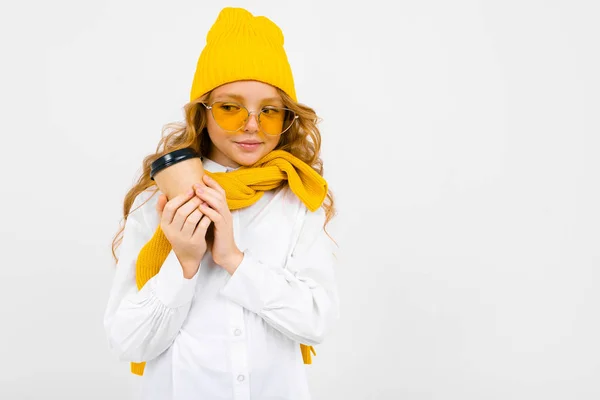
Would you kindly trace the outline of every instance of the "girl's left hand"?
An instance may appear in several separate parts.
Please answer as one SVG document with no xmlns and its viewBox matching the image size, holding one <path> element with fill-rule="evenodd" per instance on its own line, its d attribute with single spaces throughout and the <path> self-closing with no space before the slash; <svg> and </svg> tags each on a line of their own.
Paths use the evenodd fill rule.
<svg viewBox="0 0 600 400">
<path fill-rule="evenodd" d="M 203 202 L 200 206 L 200 211 L 206 215 L 213 223 L 214 227 L 214 240 L 212 246 L 212 253 L 213 261 L 224 268 L 231 274 L 232 274 L 241 262 L 244 256 L 235 243 L 233 232 L 233 220 L 231 212 L 227 204 L 225 191 L 216 181 L 205 174 L 202 181 L 208 186 L 204 187 L 198 184 L 195 185 L 196 194 Z"/>
</svg>

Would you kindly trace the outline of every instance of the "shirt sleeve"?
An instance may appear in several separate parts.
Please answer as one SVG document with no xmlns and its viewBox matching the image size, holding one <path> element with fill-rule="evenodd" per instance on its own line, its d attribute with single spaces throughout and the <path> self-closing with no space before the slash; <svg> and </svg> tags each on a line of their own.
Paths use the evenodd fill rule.
<svg viewBox="0 0 600 400">
<path fill-rule="evenodd" d="M 294 248 L 284 265 L 269 265 L 263 262 L 249 250 L 245 250 L 243 260 L 224 286 L 221 292 L 229 299 L 262 317 L 266 322 L 286 336 L 302 344 L 313 345 L 321 343 L 333 324 L 339 317 L 339 302 L 334 270 L 336 264 L 335 245 L 323 228 L 326 212 L 321 208 L 314 212 L 307 212 Z"/>
<path fill-rule="evenodd" d="M 179 331 L 188 313 L 194 294 L 198 273 L 190 279 L 185 278 L 180 264 L 173 250 L 169 253 L 158 274 L 153 277 L 138 291 L 135 278 L 135 272 L 137 255 L 154 233 L 144 222 L 142 208 L 137 208 L 142 202 L 142 196 L 138 194 L 132 206 L 133 212 L 127 217 L 120 246 L 120 252 L 104 318 L 104 324 L 110 348 L 121 360 L 135 362 L 148 361 L 158 356 L 171 345 Z"/>
</svg>

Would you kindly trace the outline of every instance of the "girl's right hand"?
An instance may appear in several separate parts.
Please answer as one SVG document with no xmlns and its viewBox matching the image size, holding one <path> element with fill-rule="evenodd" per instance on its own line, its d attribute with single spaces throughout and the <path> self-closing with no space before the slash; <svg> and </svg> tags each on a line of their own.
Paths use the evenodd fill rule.
<svg viewBox="0 0 600 400">
<path fill-rule="evenodd" d="M 207 245 L 205 236 L 211 220 L 199 211 L 198 206 L 203 202 L 195 194 L 191 188 L 188 192 L 177 196 L 168 201 L 164 193 L 159 196 L 156 208 L 160 217 L 160 225 L 162 230 L 169 241 L 183 269 L 183 273 L 185 278 L 189 279 L 195 275 L 199 267 L 201 261 L 207 249 Z"/>
</svg>

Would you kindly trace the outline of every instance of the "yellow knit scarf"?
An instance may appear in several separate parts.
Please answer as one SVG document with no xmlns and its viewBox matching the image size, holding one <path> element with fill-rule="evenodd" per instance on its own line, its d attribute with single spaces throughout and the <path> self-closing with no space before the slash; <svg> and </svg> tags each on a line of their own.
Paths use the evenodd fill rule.
<svg viewBox="0 0 600 400">
<path fill-rule="evenodd" d="M 288 152 L 281 150 L 274 150 L 250 167 L 242 167 L 229 173 L 219 172 L 215 173 L 207 171 L 204 172 L 211 177 L 225 190 L 228 205 L 231 210 L 239 209 L 252 205 L 262 196 L 264 192 L 278 187 L 287 181 L 292 191 L 306 206 L 311 211 L 315 211 L 321 206 L 327 194 L 327 181 L 310 166 Z M 136 283 L 139 291 L 149 279 L 156 275 L 172 248 L 170 243 L 164 234 L 159 225 L 152 237 L 141 250 L 136 261 Z M 304 364 L 311 364 L 311 352 L 316 355 L 314 347 L 300 344 Z M 145 362 L 140 363 L 131 363 L 131 372 L 138 375 L 143 375 Z"/>
</svg>

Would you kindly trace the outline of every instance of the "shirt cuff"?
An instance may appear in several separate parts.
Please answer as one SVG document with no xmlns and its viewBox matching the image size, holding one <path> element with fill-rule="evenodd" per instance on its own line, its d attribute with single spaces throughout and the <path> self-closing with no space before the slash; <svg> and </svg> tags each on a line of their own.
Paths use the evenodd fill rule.
<svg viewBox="0 0 600 400">
<path fill-rule="evenodd" d="M 243 259 L 233 274 L 228 279 L 220 293 L 232 301 L 249 310 L 258 313 L 264 308 L 264 301 L 261 297 L 262 286 L 267 277 L 269 267 L 254 258 L 254 256 L 247 250 L 245 250 Z"/>
<path fill-rule="evenodd" d="M 170 308 L 176 308 L 188 303 L 193 299 L 195 291 L 199 268 L 195 275 L 192 278 L 188 279 L 183 276 L 183 270 L 179 261 L 173 250 L 171 250 L 160 269 L 158 273 L 150 282 L 152 291 L 161 302 L 166 306 Z"/>
</svg>

